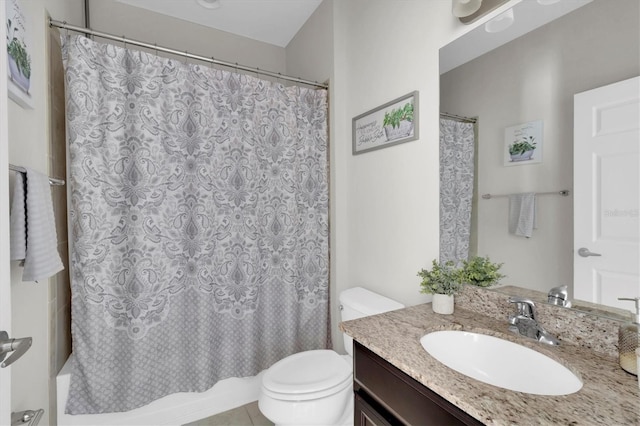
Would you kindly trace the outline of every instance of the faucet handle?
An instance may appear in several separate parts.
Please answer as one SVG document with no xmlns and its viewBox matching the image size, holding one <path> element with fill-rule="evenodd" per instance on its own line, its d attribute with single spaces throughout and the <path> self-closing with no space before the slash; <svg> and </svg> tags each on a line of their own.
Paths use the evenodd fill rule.
<svg viewBox="0 0 640 426">
<path fill-rule="evenodd" d="M 568 289 L 567 285 L 558 286 L 553 288 L 549 291 L 547 295 L 549 303 L 555 305 L 561 306 L 570 307 L 571 303 L 569 300 Z"/>
<path fill-rule="evenodd" d="M 536 312 L 535 303 L 531 299 L 515 296 L 511 296 L 513 297 L 509 297 L 508 302 L 516 304 L 516 308 L 517 314 L 531 319 L 536 321 Z"/>
</svg>

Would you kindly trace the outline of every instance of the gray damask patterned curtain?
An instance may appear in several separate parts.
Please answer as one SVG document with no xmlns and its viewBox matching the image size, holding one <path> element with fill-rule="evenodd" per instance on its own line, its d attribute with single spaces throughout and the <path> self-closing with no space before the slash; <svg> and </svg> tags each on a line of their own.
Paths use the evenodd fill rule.
<svg viewBox="0 0 640 426">
<path fill-rule="evenodd" d="M 452 261 L 457 264 L 463 260 L 467 260 L 469 256 L 469 245 L 471 222 L 472 201 L 474 186 L 474 131 L 473 124 L 446 119 L 440 119 L 440 262 Z"/>
<path fill-rule="evenodd" d="M 67 413 L 76 414 L 127 411 L 171 393 L 206 390 L 223 378 L 251 376 L 293 352 L 330 347 L 328 296 L 327 91 L 285 86 L 259 79 L 125 49 L 75 36 L 64 39 L 67 104 L 67 129 L 70 157 L 70 221 L 72 229 L 72 327 L 74 359 Z"/>
</svg>

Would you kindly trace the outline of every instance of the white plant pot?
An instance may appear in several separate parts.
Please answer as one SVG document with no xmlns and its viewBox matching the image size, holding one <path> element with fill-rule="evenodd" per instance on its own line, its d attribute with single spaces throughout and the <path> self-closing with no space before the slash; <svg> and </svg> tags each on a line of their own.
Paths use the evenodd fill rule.
<svg viewBox="0 0 640 426">
<path fill-rule="evenodd" d="M 384 126 L 384 130 L 387 141 L 390 141 L 411 136 L 414 128 L 414 124 L 413 121 L 401 120 L 399 126 L 394 128 L 390 125 Z"/>
<path fill-rule="evenodd" d="M 453 314 L 454 310 L 454 295 L 437 294 L 433 294 L 432 304 L 432 308 L 435 313 L 448 315 L 449 314 Z"/>
<path fill-rule="evenodd" d="M 526 161 L 531 160 L 533 156 L 534 150 L 530 150 L 520 154 L 510 154 L 511 160 L 513 162 Z"/>
</svg>

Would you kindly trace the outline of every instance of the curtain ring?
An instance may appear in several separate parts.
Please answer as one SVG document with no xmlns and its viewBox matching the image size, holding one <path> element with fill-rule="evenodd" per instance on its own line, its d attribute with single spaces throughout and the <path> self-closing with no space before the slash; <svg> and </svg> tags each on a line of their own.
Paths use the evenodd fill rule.
<svg viewBox="0 0 640 426">
<path fill-rule="evenodd" d="M 154 45 L 155 55 L 158 56 L 158 54 L 157 43 L 154 43 Z"/>
<path fill-rule="evenodd" d="M 67 21 L 63 21 L 63 26 L 65 30 L 65 38 L 68 38 L 69 36 L 69 30 L 67 26 Z"/>
<path fill-rule="evenodd" d="M 184 58 L 185 56 L 184 64 L 187 65 L 188 65 L 188 51 L 185 50 Z"/>
<path fill-rule="evenodd" d="M 124 45 L 124 49 L 128 48 L 127 47 L 126 38 L 123 34 L 122 39 L 122 41 Z"/>
<path fill-rule="evenodd" d="M 256 78 L 258 78 L 259 80 L 260 76 L 259 78 L 260 71 L 259 67 L 256 67 Z"/>
</svg>

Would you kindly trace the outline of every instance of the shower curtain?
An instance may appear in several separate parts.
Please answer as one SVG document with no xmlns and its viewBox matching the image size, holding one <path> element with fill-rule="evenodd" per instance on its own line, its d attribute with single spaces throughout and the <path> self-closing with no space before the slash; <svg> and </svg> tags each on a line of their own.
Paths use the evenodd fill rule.
<svg viewBox="0 0 640 426">
<path fill-rule="evenodd" d="M 440 119 L 440 251 L 439 258 L 442 263 L 452 261 L 456 264 L 468 259 L 471 222 L 472 201 L 474 186 L 474 164 L 475 140 L 473 124 L 446 119 Z"/>
<path fill-rule="evenodd" d="M 293 352 L 329 347 L 327 127 L 327 91 L 288 87 L 256 78 L 129 50 L 75 36 L 63 38 L 66 79 L 70 198 L 73 364 L 67 413 L 80 414 L 127 411 L 174 392 L 204 391 L 223 378 L 252 376 Z"/>
</svg>

